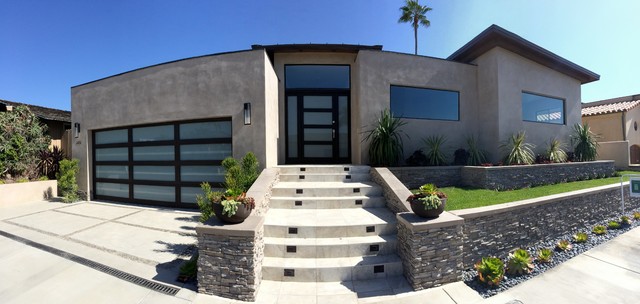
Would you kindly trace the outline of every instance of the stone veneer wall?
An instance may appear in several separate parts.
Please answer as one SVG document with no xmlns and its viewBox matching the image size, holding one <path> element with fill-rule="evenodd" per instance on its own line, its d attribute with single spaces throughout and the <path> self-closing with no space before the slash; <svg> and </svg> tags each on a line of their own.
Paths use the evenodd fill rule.
<svg viewBox="0 0 640 304">
<path fill-rule="evenodd" d="M 461 166 L 440 166 L 438 167 L 393 167 L 389 169 L 398 179 L 410 189 L 416 189 L 424 184 L 431 183 L 439 187 L 459 186 L 462 179 L 461 172 Z"/>
<path fill-rule="evenodd" d="M 463 231 L 464 237 L 464 267 L 470 267 L 483 256 L 494 255 L 500 257 L 504 257 L 512 250 L 518 247 L 526 247 L 543 240 L 556 238 L 568 232 L 590 231 L 595 224 L 612 217 L 621 216 L 620 191 L 620 185 L 610 185 L 557 195 L 511 203 L 484 207 L 451 211 L 452 213 L 464 219 Z M 640 199 L 628 197 L 628 186 L 625 186 L 625 210 L 627 211 L 640 208 Z"/>
<path fill-rule="evenodd" d="M 279 176 L 280 170 L 277 168 L 265 168 L 261 173 L 252 186 L 247 192 L 246 195 L 255 199 L 256 207 L 252 213 L 254 215 L 262 216 L 268 211 L 269 207 L 268 203 L 269 203 L 272 191 L 273 186 L 279 181 Z"/>
<path fill-rule="evenodd" d="M 406 201 L 406 199 L 411 193 L 399 179 L 387 168 L 371 168 L 370 172 L 371 180 L 382 187 L 384 197 L 385 197 L 387 207 L 393 212 L 396 213 L 406 212 L 411 210 L 409 205 Z"/>
<path fill-rule="evenodd" d="M 445 211 L 439 218 L 427 220 L 418 217 L 412 213 L 397 213 L 398 223 L 398 246 L 397 251 L 403 262 L 403 274 L 415 291 L 462 280 L 463 267 L 463 219 Z"/>
<path fill-rule="evenodd" d="M 614 161 L 600 161 L 577 163 L 542 164 L 515 166 L 506 166 L 484 167 L 466 166 L 461 168 L 461 185 L 470 187 L 501 190 L 525 188 L 535 186 L 597 178 L 614 176 L 615 172 L 615 166 Z"/>
<path fill-rule="evenodd" d="M 198 238 L 198 292 L 233 299 L 245 301 L 255 301 L 262 277 L 262 264 L 264 253 L 263 229 L 264 217 L 252 215 L 242 223 L 233 225 L 223 224 L 214 218 L 196 227 Z"/>
</svg>

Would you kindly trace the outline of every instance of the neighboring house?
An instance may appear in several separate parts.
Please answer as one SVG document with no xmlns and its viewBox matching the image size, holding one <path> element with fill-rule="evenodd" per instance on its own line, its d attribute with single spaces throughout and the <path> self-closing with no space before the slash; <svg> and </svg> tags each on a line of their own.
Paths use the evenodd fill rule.
<svg viewBox="0 0 640 304">
<path fill-rule="evenodd" d="M 368 164 L 367 143 L 363 141 L 363 132 L 374 124 L 383 109 L 388 108 L 406 120 L 404 146 L 405 159 L 423 145 L 422 138 L 431 135 L 445 135 L 451 159 L 456 148 L 464 147 L 467 136 L 475 135 L 494 162 L 501 158 L 500 143 L 515 132 L 526 131 L 528 141 L 537 145 L 536 151 L 541 153 L 552 136 L 568 142 L 573 125 L 580 122 L 581 85 L 600 79 L 598 75 L 493 24 L 447 59 L 383 51 L 381 46 L 327 44 L 255 45 L 249 50 L 196 57 L 146 67 L 72 87 L 72 122 L 79 125 L 81 131 L 73 145 L 73 155 L 80 160 L 79 185 L 91 198 L 174 206 L 193 206 L 201 181 L 218 183 L 224 180 L 220 162 L 226 156 L 240 157 L 250 151 L 254 152 L 264 168 L 287 164 Z"/>
<path fill-rule="evenodd" d="M 51 138 L 51 146 L 56 146 L 64 150 L 67 155 L 71 155 L 70 151 L 71 147 L 69 131 L 71 128 L 71 112 L 63 110 L 55 109 L 33 105 L 26 104 L 10 101 L 0 99 L 0 112 L 10 111 L 14 108 L 21 105 L 26 106 L 30 109 L 33 114 L 40 118 L 41 122 L 47 126 L 47 133 Z"/>
<path fill-rule="evenodd" d="M 631 164 L 640 164 L 640 132 L 638 129 L 638 121 L 640 121 L 640 95 L 627 96 L 582 104 L 582 119 L 583 123 L 588 123 L 593 133 L 597 134 L 600 146 L 598 159 L 615 159 L 617 167 L 624 168 Z"/>
</svg>

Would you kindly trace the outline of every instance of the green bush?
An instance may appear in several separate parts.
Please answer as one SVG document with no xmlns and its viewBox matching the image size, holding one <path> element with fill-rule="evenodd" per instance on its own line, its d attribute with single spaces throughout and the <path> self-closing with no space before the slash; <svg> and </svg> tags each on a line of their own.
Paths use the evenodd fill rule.
<svg viewBox="0 0 640 304">
<path fill-rule="evenodd" d="M 76 176 L 79 171 L 78 162 L 80 162 L 76 159 L 70 160 L 64 160 L 60 161 L 60 170 L 56 177 L 58 181 L 59 194 L 63 197 L 63 202 L 68 203 L 74 202 L 79 200 L 78 190 L 79 190 L 76 179 Z"/>
<path fill-rule="evenodd" d="M 546 156 L 548 160 L 554 163 L 559 163 L 566 162 L 567 158 L 567 154 L 564 150 L 567 146 L 556 138 L 550 140 L 549 145 L 546 152 Z"/>
<path fill-rule="evenodd" d="M 245 156 L 243 156 L 240 162 L 231 157 L 227 157 L 222 161 L 222 165 L 226 171 L 225 176 L 225 187 L 232 192 L 234 196 L 236 196 L 248 191 L 259 175 L 258 170 L 259 164 L 256 157 L 252 152 L 248 152 Z"/>
<path fill-rule="evenodd" d="M 0 112 L 0 175 L 9 174 L 16 178 L 22 177 L 35 179 L 39 176 L 37 166 L 38 164 L 39 152 L 47 148 L 50 143 L 50 138 L 45 134 L 47 127 L 25 106 L 17 106 L 12 111 Z"/>
<path fill-rule="evenodd" d="M 200 185 L 204 195 L 196 195 L 196 201 L 201 213 L 200 222 L 204 222 L 216 215 L 213 213 L 212 203 L 220 203 L 223 193 L 218 191 L 213 191 L 209 183 L 204 182 Z"/>
<path fill-rule="evenodd" d="M 588 124 L 580 125 L 582 124 L 574 124 L 574 133 L 571 138 L 574 145 L 574 160 L 579 162 L 590 161 L 595 161 L 598 155 L 597 150 L 599 146 L 597 139 L 598 137 L 593 133 L 592 133 Z"/>
<path fill-rule="evenodd" d="M 534 154 L 532 150 L 535 146 L 525 141 L 526 137 L 524 131 L 511 136 L 511 137 L 500 146 L 500 148 L 507 153 L 503 160 L 506 165 L 525 165 L 532 164 L 535 160 Z"/>
<path fill-rule="evenodd" d="M 466 138 L 469 156 L 467 163 L 467 165 L 474 166 L 479 166 L 485 163 L 487 163 L 487 159 L 486 152 L 478 147 L 477 141 L 473 135 Z"/>
<path fill-rule="evenodd" d="M 442 135 L 434 135 L 423 139 L 423 143 L 425 144 L 427 161 L 428 161 L 428 165 L 433 166 L 442 166 L 447 164 L 447 160 L 445 154 L 442 150 L 443 150 L 443 146 L 446 141 L 446 137 Z"/>
<path fill-rule="evenodd" d="M 397 164 L 399 159 L 403 156 L 403 142 L 402 137 L 407 135 L 400 128 L 407 124 L 399 118 L 395 117 L 387 108 L 381 112 L 376 125 L 371 129 L 364 132 L 365 135 L 361 141 L 369 141 L 369 146 L 368 151 L 370 164 L 374 166 L 393 166 Z"/>
</svg>

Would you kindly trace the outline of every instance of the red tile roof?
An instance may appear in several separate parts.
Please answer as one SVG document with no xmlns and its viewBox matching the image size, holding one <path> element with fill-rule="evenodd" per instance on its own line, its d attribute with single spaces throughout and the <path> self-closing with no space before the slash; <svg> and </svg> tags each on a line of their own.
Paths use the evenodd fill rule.
<svg viewBox="0 0 640 304">
<path fill-rule="evenodd" d="M 628 111 L 634 108 L 640 104 L 640 95 L 633 95 L 629 96 L 605 100 L 589 103 L 582 103 L 582 116 L 589 116 Z"/>
</svg>

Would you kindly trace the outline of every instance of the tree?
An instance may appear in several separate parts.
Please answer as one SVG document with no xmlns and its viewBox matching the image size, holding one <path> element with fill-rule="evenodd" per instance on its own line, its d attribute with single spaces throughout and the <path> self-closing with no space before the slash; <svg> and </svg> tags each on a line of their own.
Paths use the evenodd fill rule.
<svg viewBox="0 0 640 304">
<path fill-rule="evenodd" d="M 414 30 L 415 52 L 417 56 L 418 46 L 418 27 L 421 25 L 425 27 L 430 26 L 430 23 L 425 14 L 433 9 L 429 7 L 420 5 L 417 0 L 405 0 L 405 6 L 401 7 L 400 9 L 402 13 L 398 21 L 400 23 L 410 23 Z"/>
<path fill-rule="evenodd" d="M 50 142 L 50 138 L 45 134 L 47 128 L 26 106 L 19 106 L 10 111 L 0 113 L 0 175 L 9 174 L 15 178 L 25 177 L 34 178 L 38 178 L 38 167 L 39 153 L 47 148 Z"/>
</svg>

